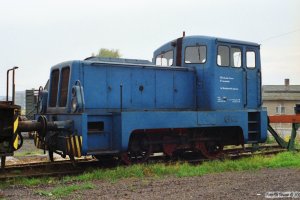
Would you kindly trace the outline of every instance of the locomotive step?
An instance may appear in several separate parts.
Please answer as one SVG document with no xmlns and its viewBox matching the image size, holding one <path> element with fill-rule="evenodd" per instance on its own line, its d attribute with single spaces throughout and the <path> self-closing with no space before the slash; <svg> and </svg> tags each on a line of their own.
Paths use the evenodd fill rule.
<svg viewBox="0 0 300 200">
<path fill-rule="evenodd" d="M 102 150 L 98 149 L 100 150 L 92 150 L 87 152 L 87 155 L 108 155 L 117 154 L 120 152 L 117 150 Z"/>
<path fill-rule="evenodd" d="M 259 133 L 259 131 L 248 131 L 249 134 L 252 134 Z"/>
<path fill-rule="evenodd" d="M 89 131 L 86 133 L 91 134 L 109 134 L 112 132 L 106 131 L 92 130 L 93 131 Z"/>
<path fill-rule="evenodd" d="M 254 124 L 259 123 L 259 121 L 248 121 L 249 124 Z"/>
<path fill-rule="evenodd" d="M 251 144 L 258 144 L 259 142 L 255 140 L 251 141 L 253 140 L 250 141 L 250 140 L 246 143 Z"/>
</svg>

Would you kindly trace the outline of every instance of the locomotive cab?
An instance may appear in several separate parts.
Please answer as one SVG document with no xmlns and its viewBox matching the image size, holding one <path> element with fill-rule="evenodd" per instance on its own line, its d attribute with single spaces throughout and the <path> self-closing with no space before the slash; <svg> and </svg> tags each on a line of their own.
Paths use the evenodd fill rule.
<svg viewBox="0 0 300 200">
<path fill-rule="evenodd" d="M 153 61 L 156 65 L 168 67 L 177 66 L 195 68 L 197 75 L 197 108 L 200 110 L 221 110 L 244 109 L 261 109 L 261 69 L 260 62 L 259 45 L 255 43 L 233 40 L 199 36 L 194 36 L 190 37 L 184 37 L 170 42 L 164 45 L 155 51 Z"/>
</svg>

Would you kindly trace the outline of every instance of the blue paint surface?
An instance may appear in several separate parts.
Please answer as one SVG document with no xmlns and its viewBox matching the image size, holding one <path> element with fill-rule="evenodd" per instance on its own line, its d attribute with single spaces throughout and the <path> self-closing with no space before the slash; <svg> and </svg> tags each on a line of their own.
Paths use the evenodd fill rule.
<svg viewBox="0 0 300 200">
<path fill-rule="evenodd" d="M 201 36 L 191 36 L 182 39 L 181 65 L 165 67 L 155 65 L 156 57 L 168 51 L 174 51 L 173 63 L 176 63 L 177 47 L 174 40 L 163 45 L 154 52 L 152 63 L 142 60 L 110 59 L 91 59 L 80 61 L 72 61 L 61 63 L 53 67 L 50 71 L 70 66 L 70 74 L 66 107 L 49 107 L 50 91 L 48 98 L 47 117 L 55 116 L 60 120 L 74 120 L 74 131 L 83 136 L 83 153 L 107 151 L 126 151 L 130 135 L 134 130 L 143 129 L 181 128 L 228 127 L 238 127 L 242 130 L 245 144 L 250 141 L 265 142 L 267 134 L 267 113 L 261 109 L 261 77 L 259 45 L 255 43 Z M 217 49 L 220 44 L 229 48 L 241 48 L 241 67 L 222 67 L 217 65 Z M 78 79 L 83 87 L 85 104 L 84 113 L 75 114 L 71 113 L 71 88 Z M 184 63 L 185 48 L 200 45 L 206 47 L 206 61 L 202 63 Z M 256 55 L 256 67 L 251 69 L 246 66 L 246 54 L 248 50 L 254 51 Z M 88 126 L 89 122 L 100 122 L 104 124 L 103 130 L 91 133 Z M 256 135 L 250 135 L 250 131 L 257 131 Z M 58 89 L 58 98 L 62 92 Z M 50 85 L 52 84 L 50 76 Z"/>
</svg>

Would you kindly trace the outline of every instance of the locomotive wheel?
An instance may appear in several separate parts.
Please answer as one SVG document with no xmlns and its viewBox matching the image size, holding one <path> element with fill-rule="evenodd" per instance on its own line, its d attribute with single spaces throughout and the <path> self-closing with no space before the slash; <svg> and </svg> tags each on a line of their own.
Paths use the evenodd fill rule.
<svg viewBox="0 0 300 200">
<path fill-rule="evenodd" d="M 198 143 L 196 148 L 200 151 L 203 156 L 209 159 L 217 159 L 221 157 L 223 150 L 223 148 L 224 146 L 216 142 L 212 141 L 207 141 L 209 142 L 204 142 Z"/>
<path fill-rule="evenodd" d="M 172 157 L 177 148 L 178 145 L 174 143 L 172 143 L 172 140 L 173 138 L 169 136 L 164 136 L 163 138 L 164 144 L 162 145 L 163 147 L 163 151 L 166 156 L 171 157 Z"/>
<path fill-rule="evenodd" d="M 148 142 L 150 141 L 148 137 L 143 135 L 139 135 L 137 134 L 131 137 L 129 145 L 129 150 L 121 155 L 121 160 L 126 164 L 134 164 L 147 162 L 152 152 L 152 148 L 150 143 Z"/>
<path fill-rule="evenodd" d="M 146 149 L 148 150 L 138 151 L 132 151 L 128 152 L 128 154 L 130 158 L 133 163 L 142 163 L 147 161 L 148 160 L 151 153 L 150 149 Z"/>
</svg>

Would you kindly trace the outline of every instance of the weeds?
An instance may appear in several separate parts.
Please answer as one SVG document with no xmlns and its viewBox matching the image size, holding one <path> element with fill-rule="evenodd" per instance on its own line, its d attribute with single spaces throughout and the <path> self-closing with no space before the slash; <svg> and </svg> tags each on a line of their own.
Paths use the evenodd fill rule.
<svg viewBox="0 0 300 200">
<path fill-rule="evenodd" d="M 160 178 L 168 176 L 184 177 L 191 176 L 201 176 L 207 174 L 235 171 L 256 170 L 266 168 L 300 168 L 300 152 L 284 152 L 276 155 L 267 157 L 258 155 L 253 157 L 236 160 L 214 161 L 205 162 L 199 165 L 193 165 L 186 163 L 178 163 L 170 165 L 166 164 L 150 164 L 134 165 L 126 167 L 120 166 L 113 169 L 98 169 L 75 176 L 67 176 L 62 179 L 52 178 L 26 178 L 15 180 L 11 180 L 9 184 L 31 186 L 45 184 L 70 184 L 73 182 L 86 182 L 96 180 L 102 180 L 114 182 L 121 179 L 130 178 L 135 178 L 154 177 Z M 68 193 L 68 191 L 84 189 L 90 189 L 92 185 L 87 183 L 87 185 L 80 186 L 76 185 L 70 185 L 70 187 L 60 187 L 60 189 L 54 189 L 50 192 L 40 191 L 41 195 L 46 194 L 60 195 L 60 190 L 64 190 L 64 193 Z M 0 187 L 6 185 L 8 182 L 0 183 Z"/>
<path fill-rule="evenodd" d="M 235 171 L 256 170 L 266 168 L 280 168 L 285 167 L 296 168 L 300 168 L 300 153 L 284 152 L 271 157 L 257 156 L 236 160 L 214 161 L 205 162 L 200 165 L 193 165 L 186 163 L 182 164 L 178 163 L 174 165 L 158 164 L 151 164 L 135 165 L 127 167 L 118 167 L 114 169 L 99 169 L 76 176 L 66 177 L 64 181 L 80 181 L 103 180 L 114 181 L 125 178 L 161 177 L 170 176 L 184 177 L 189 176 L 200 176 L 205 174 L 216 173 L 231 171 Z"/>
<path fill-rule="evenodd" d="M 2 183 L 1 181 L 0 185 L 0 189 L 2 185 L 2 187 L 6 187 L 10 185 L 20 185 L 27 186 L 27 187 L 40 185 L 45 184 L 49 184 L 58 183 L 59 181 L 58 179 L 51 177 L 43 177 L 41 178 L 24 178 L 12 179 Z"/>
<path fill-rule="evenodd" d="M 47 196 L 51 197 L 52 196 L 58 198 L 64 197 L 69 195 L 74 192 L 78 191 L 83 190 L 93 189 L 94 187 L 95 186 L 91 183 L 87 182 L 87 183 L 72 185 L 61 185 L 56 187 L 49 191 L 40 190 L 35 193 L 38 194 L 42 196 Z"/>
</svg>

